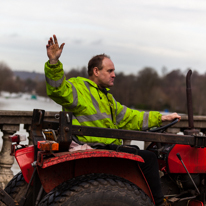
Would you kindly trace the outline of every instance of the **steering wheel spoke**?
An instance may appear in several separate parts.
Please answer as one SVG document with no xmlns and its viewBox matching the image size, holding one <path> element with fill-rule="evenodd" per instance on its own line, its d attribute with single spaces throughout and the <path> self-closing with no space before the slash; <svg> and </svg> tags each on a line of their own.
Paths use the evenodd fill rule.
<svg viewBox="0 0 206 206">
<path fill-rule="evenodd" d="M 164 126 L 149 130 L 149 132 L 158 132 L 163 133 L 167 128 L 172 126 L 178 122 L 178 119 L 174 119 L 172 122 Z"/>
</svg>

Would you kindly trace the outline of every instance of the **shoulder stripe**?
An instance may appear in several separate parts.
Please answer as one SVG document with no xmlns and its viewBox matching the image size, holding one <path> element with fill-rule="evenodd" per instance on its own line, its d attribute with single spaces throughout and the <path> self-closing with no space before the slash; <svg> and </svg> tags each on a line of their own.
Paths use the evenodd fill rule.
<svg viewBox="0 0 206 206">
<path fill-rule="evenodd" d="M 124 118 L 127 108 L 127 107 L 123 105 L 123 108 L 121 112 L 117 115 L 116 120 L 116 121 L 118 125 L 123 118 Z"/>
<path fill-rule="evenodd" d="M 65 75 L 63 75 L 61 79 L 57 80 L 57 81 L 49 79 L 45 74 L 45 76 L 46 82 L 51 86 L 56 88 L 60 87 L 64 79 Z"/>
<path fill-rule="evenodd" d="M 90 90 L 90 87 L 88 82 L 84 81 L 85 85 L 89 91 L 91 96 L 92 102 L 98 114 L 99 111 L 100 113 L 99 104 L 92 94 Z"/>
<path fill-rule="evenodd" d="M 112 94 L 112 96 L 116 106 L 115 116 L 117 116 L 117 102 L 115 98 L 113 96 Z"/>
<path fill-rule="evenodd" d="M 109 115 L 105 113 L 95 113 L 97 114 L 89 115 L 75 116 L 76 119 L 81 123 L 89 121 L 89 122 L 92 121 L 96 121 L 101 120 L 107 118 L 111 118 L 111 115 Z"/>
<path fill-rule="evenodd" d="M 144 112 L 143 119 L 142 130 L 147 130 L 149 126 L 148 123 L 149 125 L 149 112 Z"/>
<path fill-rule="evenodd" d="M 71 109 L 77 106 L 78 102 L 78 97 L 76 88 L 74 86 L 71 82 L 67 80 L 67 82 L 71 84 L 72 86 L 73 101 L 74 102 L 70 105 L 69 109 Z"/>
</svg>

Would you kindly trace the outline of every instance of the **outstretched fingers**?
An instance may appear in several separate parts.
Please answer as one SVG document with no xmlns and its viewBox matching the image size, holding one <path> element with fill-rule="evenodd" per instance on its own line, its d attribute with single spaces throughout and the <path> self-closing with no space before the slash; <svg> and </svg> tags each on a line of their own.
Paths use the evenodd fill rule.
<svg viewBox="0 0 206 206">
<path fill-rule="evenodd" d="M 180 120 L 181 118 L 180 114 L 179 116 L 176 112 L 171 114 L 170 114 L 167 116 L 171 119 L 176 119 L 176 118 Z"/>
<path fill-rule="evenodd" d="M 53 45 L 53 41 L 51 37 L 50 38 L 48 41 L 48 44 L 45 46 L 48 48 Z"/>
<path fill-rule="evenodd" d="M 53 35 L 55 45 L 56 44 L 58 44 L 57 37 L 56 39 L 56 35 Z"/>
<path fill-rule="evenodd" d="M 51 46 L 50 40 L 49 38 L 48 43 L 46 46 L 46 48 L 49 48 L 50 44 Z"/>
<path fill-rule="evenodd" d="M 47 51 L 47 55 L 49 58 L 50 64 L 55 64 L 59 61 L 58 60 L 61 55 L 63 48 L 65 44 L 66 43 L 62 43 L 60 47 L 59 47 L 56 35 L 53 35 L 53 37 L 50 37 L 48 41 L 48 44 L 46 45 Z"/>
<path fill-rule="evenodd" d="M 63 48 L 65 44 L 66 43 L 62 43 L 60 47 L 60 50 L 63 50 Z"/>
<path fill-rule="evenodd" d="M 49 41 L 50 45 L 53 45 L 53 43 L 54 45 L 53 40 L 51 36 Z"/>
</svg>

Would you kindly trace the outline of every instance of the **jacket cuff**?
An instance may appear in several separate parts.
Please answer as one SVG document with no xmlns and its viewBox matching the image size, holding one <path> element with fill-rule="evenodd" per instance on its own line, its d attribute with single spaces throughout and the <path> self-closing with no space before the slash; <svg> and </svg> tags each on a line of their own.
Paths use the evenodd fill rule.
<svg viewBox="0 0 206 206">
<path fill-rule="evenodd" d="M 59 61 L 55 64 L 50 64 L 49 59 L 46 63 L 48 67 L 52 68 L 56 68 L 62 63 L 58 60 Z"/>
<path fill-rule="evenodd" d="M 53 64 L 55 65 L 49 63 L 49 62 L 48 60 L 45 64 L 45 69 L 44 67 L 45 75 L 45 76 L 49 78 L 50 79 L 54 80 L 58 80 L 62 78 L 64 75 L 63 66 L 61 62 L 59 60 L 57 64 Z"/>
</svg>

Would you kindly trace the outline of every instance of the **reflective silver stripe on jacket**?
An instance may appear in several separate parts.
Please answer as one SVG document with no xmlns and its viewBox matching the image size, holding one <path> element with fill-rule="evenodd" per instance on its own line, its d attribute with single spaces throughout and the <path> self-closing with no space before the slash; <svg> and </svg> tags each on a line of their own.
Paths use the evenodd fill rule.
<svg viewBox="0 0 206 206">
<path fill-rule="evenodd" d="M 115 102 L 116 106 L 115 116 L 117 117 L 117 102 L 113 96 L 112 94 L 112 96 Z"/>
<path fill-rule="evenodd" d="M 109 115 L 104 112 L 105 113 L 101 113 L 99 108 L 99 104 L 92 94 L 91 93 L 89 83 L 85 81 L 85 83 L 84 81 L 85 85 L 89 91 L 90 93 L 93 105 L 95 108 L 97 112 L 96 114 L 88 115 L 75 116 L 75 117 L 80 123 L 88 121 L 94 121 L 103 119 L 108 118 L 112 119 L 111 118 L 111 114 Z"/>
<path fill-rule="evenodd" d="M 77 119 L 80 123 L 90 121 L 88 122 L 93 121 L 104 119 L 107 118 L 111 118 L 111 116 L 106 114 L 107 113 L 100 113 L 102 114 L 96 113 L 98 114 L 89 115 L 85 115 L 77 116 L 76 115 L 74 119 Z"/>
<path fill-rule="evenodd" d="M 99 104 L 92 94 L 91 93 L 89 83 L 84 81 L 85 85 L 89 91 L 91 96 L 92 102 L 98 114 L 99 111 L 100 113 Z"/>
<path fill-rule="evenodd" d="M 147 130 L 149 125 L 149 112 L 144 112 L 143 119 L 142 130 Z"/>
<path fill-rule="evenodd" d="M 72 85 L 72 90 L 73 100 L 72 104 L 68 107 L 68 109 L 72 109 L 77 106 L 78 102 L 78 98 L 77 91 L 73 84 L 69 81 L 68 80 L 66 81 Z"/>
<path fill-rule="evenodd" d="M 56 81 L 54 80 L 49 79 L 45 74 L 45 76 L 46 82 L 51 86 L 57 88 L 60 86 L 61 86 L 62 83 L 64 79 L 64 74 L 62 78 Z"/>
<path fill-rule="evenodd" d="M 124 117 L 127 109 L 127 107 L 123 105 L 123 108 L 121 112 L 117 115 L 116 120 L 117 124 L 119 124 L 121 120 L 123 120 Z"/>
</svg>

